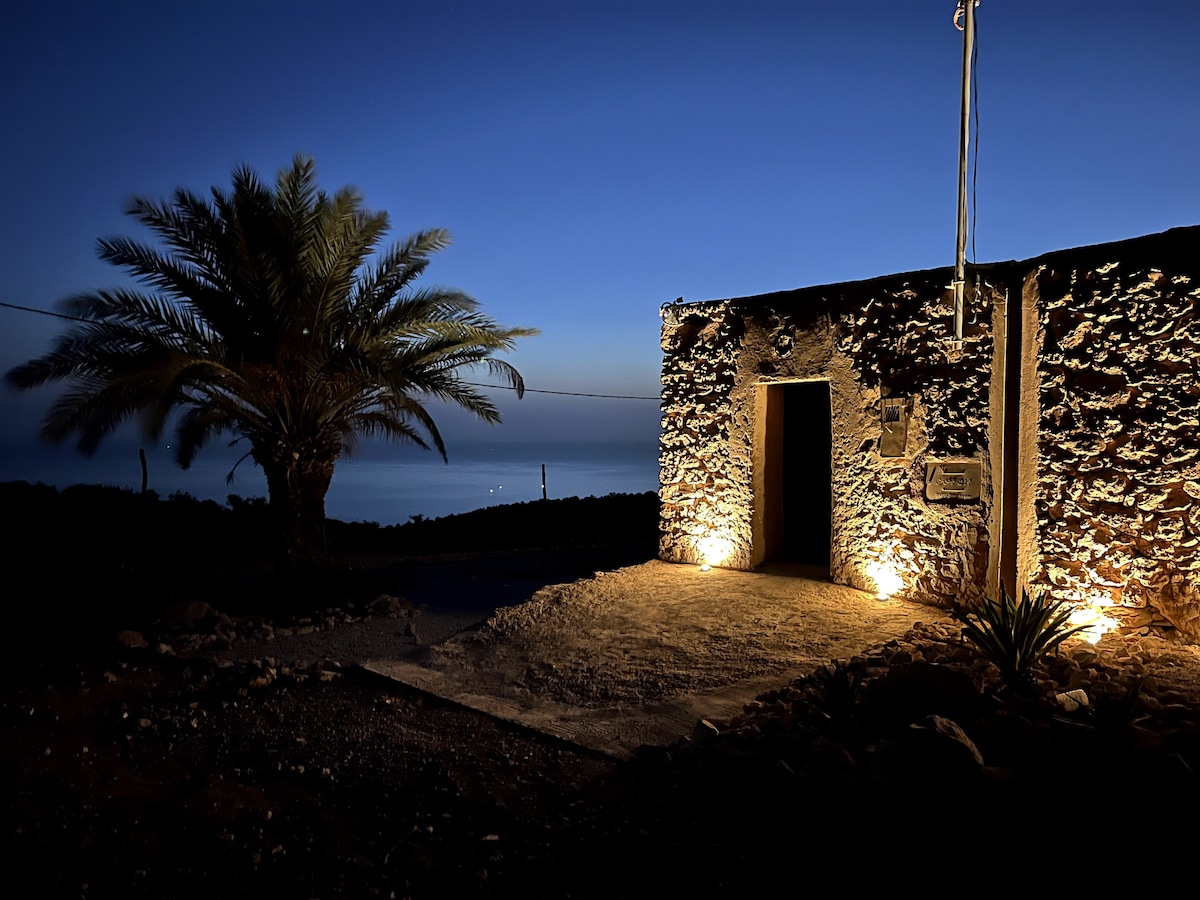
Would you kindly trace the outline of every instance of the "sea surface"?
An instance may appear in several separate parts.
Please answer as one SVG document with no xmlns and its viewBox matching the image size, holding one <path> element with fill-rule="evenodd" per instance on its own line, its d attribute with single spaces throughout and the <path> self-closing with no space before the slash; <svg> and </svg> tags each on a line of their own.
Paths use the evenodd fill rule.
<svg viewBox="0 0 1200 900">
<path fill-rule="evenodd" d="M 449 463 L 443 463 L 439 455 L 406 447 L 369 446 L 353 458 L 340 460 L 326 500 L 326 516 L 347 521 L 374 521 L 382 525 L 403 523 L 416 516 L 434 518 L 499 504 L 537 500 L 542 497 L 542 465 L 546 474 L 546 497 L 603 496 L 612 493 L 638 493 L 658 490 L 657 444 L 641 442 L 583 443 L 501 443 L 448 445 Z M 52 448 L 33 454 L 0 453 L 0 481 L 26 480 L 64 487 L 77 483 L 106 484 L 138 491 L 142 473 L 135 446 L 105 447 L 93 459 L 84 459 L 69 448 Z M 232 485 L 225 478 L 241 454 L 234 447 L 205 447 L 189 470 L 183 471 L 172 461 L 169 448 L 148 449 L 148 487 L 163 497 L 179 492 L 224 503 L 229 494 L 251 497 L 267 494 L 263 473 L 248 458 L 238 465 Z"/>
</svg>

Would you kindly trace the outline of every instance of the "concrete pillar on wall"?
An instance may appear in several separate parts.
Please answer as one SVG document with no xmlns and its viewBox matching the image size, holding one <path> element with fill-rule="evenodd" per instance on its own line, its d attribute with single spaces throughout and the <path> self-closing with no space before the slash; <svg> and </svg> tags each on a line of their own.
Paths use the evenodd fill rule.
<svg viewBox="0 0 1200 900">
<path fill-rule="evenodd" d="M 1039 313 L 1040 299 L 1038 285 L 1039 268 L 1024 277 L 1019 310 L 1020 319 L 1013 329 L 1020 335 L 1019 346 L 1009 358 L 1019 360 L 1019 417 L 1015 443 L 1018 456 L 1012 469 L 1017 485 L 1015 518 L 1016 538 L 1013 564 L 1016 596 L 1025 590 L 1039 565 L 1039 537 L 1037 531 L 1036 505 L 1038 474 L 1040 470 L 1038 439 L 1040 411 L 1040 375 L 1038 362 L 1043 338 Z"/>
<path fill-rule="evenodd" d="M 781 384 L 761 383 L 755 386 L 754 437 L 752 461 L 753 477 L 752 549 L 751 567 L 763 563 L 782 538 L 783 525 L 781 504 L 769 501 L 782 491 L 783 467 L 783 396 Z"/>
<path fill-rule="evenodd" d="M 1022 332 L 1026 318 L 1021 301 L 1009 305 L 1007 291 L 1004 300 L 997 305 L 1004 308 L 1002 340 L 998 331 L 995 352 L 998 366 L 1003 370 L 1004 383 L 1001 398 L 1001 444 L 999 449 L 1002 462 L 1001 484 L 994 500 L 1000 527 L 997 533 L 1000 547 L 997 583 L 992 590 L 992 597 L 998 597 L 1001 587 L 1010 596 L 1019 596 L 1018 555 L 1020 511 L 1021 463 L 1026 451 L 1021 442 L 1022 429 L 1027 418 L 1023 401 L 1025 378 L 1022 362 L 1026 340 Z"/>
<path fill-rule="evenodd" d="M 1008 317 L 1007 295 L 994 296 L 992 320 L 993 352 L 988 434 L 988 464 L 992 485 L 992 501 L 987 523 L 989 538 L 985 590 L 989 596 L 998 597 L 1005 572 L 1004 566 L 1005 530 L 1009 523 L 1004 499 L 1009 486 L 1015 481 L 1007 476 L 1010 471 L 1006 465 L 1005 452 L 1005 426 L 1010 386 L 1007 379 Z"/>
</svg>

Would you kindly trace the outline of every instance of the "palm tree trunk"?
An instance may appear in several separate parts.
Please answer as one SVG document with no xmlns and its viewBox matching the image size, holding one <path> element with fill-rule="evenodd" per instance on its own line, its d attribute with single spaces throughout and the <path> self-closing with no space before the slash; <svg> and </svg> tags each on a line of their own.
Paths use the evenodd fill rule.
<svg viewBox="0 0 1200 900">
<path fill-rule="evenodd" d="M 281 460 L 258 459 L 267 477 L 270 511 L 275 521 L 279 544 L 277 548 L 281 564 L 288 570 L 295 571 L 323 567 L 328 561 L 325 525 L 325 498 L 334 470 L 334 461 L 297 458 L 289 454 Z"/>
</svg>

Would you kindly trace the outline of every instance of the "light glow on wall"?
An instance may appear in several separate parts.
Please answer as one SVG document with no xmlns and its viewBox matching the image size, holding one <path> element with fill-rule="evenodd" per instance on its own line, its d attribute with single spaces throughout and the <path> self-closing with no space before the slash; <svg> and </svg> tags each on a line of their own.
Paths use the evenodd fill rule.
<svg viewBox="0 0 1200 900">
<path fill-rule="evenodd" d="M 1112 617 L 1106 614 L 1097 606 L 1085 604 L 1075 607 L 1067 621 L 1070 626 L 1084 626 L 1084 630 L 1078 634 L 1079 638 L 1093 644 L 1097 643 L 1103 635 L 1118 628 L 1120 623 Z"/>
<path fill-rule="evenodd" d="M 1083 566 L 1083 578 L 1076 577 L 1071 587 L 1063 586 L 1055 592 L 1056 596 L 1072 605 L 1073 609 L 1068 620 L 1070 627 L 1083 626 L 1084 630 L 1076 636 L 1080 639 L 1095 645 L 1106 634 L 1119 628 L 1121 623 L 1104 611 L 1119 605 L 1113 595 L 1113 589 L 1119 587 L 1119 583 L 1105 579 L 1096 569 Z M 1095 559 L 1100 559 L 1107 550 L 1103 545 L 1096 545 Z"/>
<path fill-rule="evenodd" d="M 1099 590 L 1075 590 L 1067 599 L 1074 607 L 1068 620 L 1070 627 L 1083 626 L 1084 630 L 1078 634 L 1079 638 L 1093 644 L 1097 643 L 1103 635 L 1119 628 L 1121 623 L 1116 619 L 1104 612 L 1104 608 L 1116 606 L 1108 592 Z"/>
<path fill-rule="evenodd" d="M 895 568 L 882 561 L 876 561 L 869 564 L 866 569 L 867 578 L 874 584 L 877 598 L 883 601 L 904 588 L 903 580 Z"/>
<path fill-rule="evenodd" d="M 734 543 L 729 537 L 717 532 L 712 532 L 697 540 L 695 546 L 702 567 L 722 566 L 729 562 L 734 553 Z"/>
<path fill-rule="evenodd" d="M 916 570 L 912 551 L 905 547 L 900 536 L 894 534 L 891 538 L 878 537 L 867 552 L 868 559 L 862 571 L 868 584 L 875 592 L 877 599 L 885 600 L 905 590 L 908 586 L 906 575 L 915 574 Z"/>
</svg>

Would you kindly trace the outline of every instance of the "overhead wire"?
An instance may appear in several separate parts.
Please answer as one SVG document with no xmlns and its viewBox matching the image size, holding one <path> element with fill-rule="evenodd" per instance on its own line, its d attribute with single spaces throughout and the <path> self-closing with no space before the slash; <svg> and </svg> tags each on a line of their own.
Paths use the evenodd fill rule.
<svg viewBox="0 0 1200 900">
<path fill-rule="evenodd" d="M 54 317 L 66 320 L 91 324 L 96 321 L 66 314 L 40 309 L 23 306 L 0 301 L 0 307 Z"/>
<path fill-rule="evenodd" d="M 621 395 L 553 390 L 530 388 L 523 388 L 521 392 L 605 399 L 630 400 L 643 400 L 660 401 L 660 397 L 652 396 Z M 93 324 L 96 320 L 83 318 L 72 315 L 18 305 L 0 301 L 1 307 L 88 324 Z M 476 387 L 517 391 L 517 388 L 507 385 L 498 385 L 463 381 L 462 384 Z"/>
<path fill-rule="evenodd" d="M 566 396 L 629 400 L 647 400 L 660 401 L 661 397 L 655 396 L 611 395 L 611 394 L 590 393 L 524 388 L 523 393 L 536 393 Z M 498 385 L 468 382 L 462 382 L 463 384 L 476 387 L 503 389 L 517 391 L 517 388 L 507 385 Z"/>
<path fill-rule="evenodd" d="M 978 72 L 979 27 L 976 19 L 974 26 L 972 53 L 972 89 L 974 123 L 973 160 L 971 210 L 971 249 L 972 265 L 977 264 L 976 242 L 977 220 L 977 188 L 979 153 L 979 105 Z"/>
</svg>

